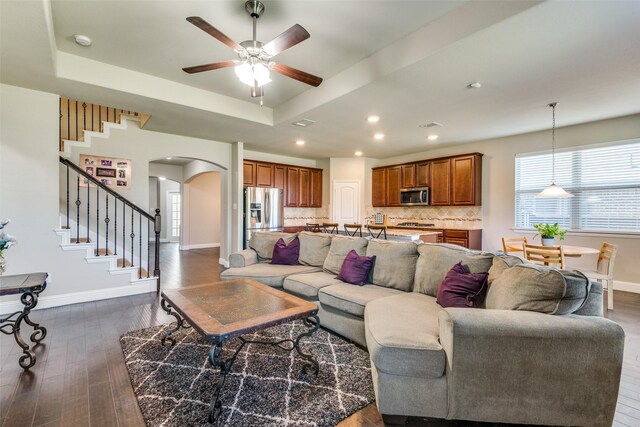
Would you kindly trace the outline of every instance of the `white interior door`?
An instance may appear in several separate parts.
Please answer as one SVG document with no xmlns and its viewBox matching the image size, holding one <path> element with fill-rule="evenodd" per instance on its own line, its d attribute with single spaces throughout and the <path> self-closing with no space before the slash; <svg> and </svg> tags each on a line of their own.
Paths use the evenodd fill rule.
<svg viewBox="0 0 640 427">
<path fill-rule="evenodd" d="M 345 181 L 335 180 L 333 183 L 333 195 L 332 222 L 336 222 L 342 225 L 346 223 L 360 223 L 360 181 Z"/>
<path fill-rule="evenodd" d="M 167 199 L 169 218 L 168 224 L 167 239 L 172 242 L 179 241 L 180 236 L 181 222 L 181 194 L 178 192 L 167 192 Z"/>
</svg>

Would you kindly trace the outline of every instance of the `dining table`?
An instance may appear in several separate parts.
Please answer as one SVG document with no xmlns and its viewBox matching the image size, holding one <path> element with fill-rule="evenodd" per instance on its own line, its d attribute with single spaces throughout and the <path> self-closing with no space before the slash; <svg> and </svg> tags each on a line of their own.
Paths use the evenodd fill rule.
<svg viewBox="0 0 640 427">
<path fill-rule="evenodd" d="M 597 249 L 588 247 L 565 245 L 561 245 L 565 257 L 580 257 L 586 255 L 599 254 L 601 250 Z M 507 246 L 511 251 L 523 251 L 523 245 L 513 244 Z"/>
</svg>

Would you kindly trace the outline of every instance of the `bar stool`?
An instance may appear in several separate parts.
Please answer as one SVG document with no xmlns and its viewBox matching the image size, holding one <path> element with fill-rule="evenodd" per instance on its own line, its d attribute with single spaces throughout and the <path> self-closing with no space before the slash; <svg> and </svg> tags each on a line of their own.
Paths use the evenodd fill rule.
<svg viewBox="0 0 640 427">
<path fill-rule="evenodd" d="M 362 224 L 344 224 L 344 232 L 346 236 L 350 236 L 354 237 L 357 233 L 361 237 L 362 237 L 362 233 L 361 228 L 362 230 Z"/>
<path fill-rule="evenodd" d="M 338 231 L 339 224 L 337 223 L 323 223 L 322 225 L 323 231 L 324 233 L 331 234 L 339 234 L 339 229 Z"/>
<path fill-rule="evenodd" d="M 371 238 L 375 238 L 377 239 L 381 238 L 380 236 L 382 235 L 384 240 L 387 240 L 387 226 L 383 225 L 369 225 L 368 227 L 368 231 Z M 375 236 L 373 231 L 376 231 Z"/>
<path fill-rule="evenodd" d="M 316 223 L 306 223 L 305 227 L 305 231 L 314 232 L 319 232 L 321 231 L 320 226 L 320 224 Z"/>
</svg>

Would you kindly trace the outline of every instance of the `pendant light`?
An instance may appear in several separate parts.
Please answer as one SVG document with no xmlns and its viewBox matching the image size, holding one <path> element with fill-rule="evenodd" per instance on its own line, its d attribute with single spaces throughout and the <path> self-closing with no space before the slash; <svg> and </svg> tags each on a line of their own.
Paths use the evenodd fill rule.
<svg viewBox="0 0 640 427">
<path fill-rule="evenodd" d="M 554 102 L 547 105 L 552 108 L 553 121 L 552 132 L 552 183 L 541 192 L 536 195 L 537 198 L 568 198 L 573 197 L 573 194 L 569 193 L 559 186 L 555 184 L 555 108 L 558 102 Z"/>
</svg>

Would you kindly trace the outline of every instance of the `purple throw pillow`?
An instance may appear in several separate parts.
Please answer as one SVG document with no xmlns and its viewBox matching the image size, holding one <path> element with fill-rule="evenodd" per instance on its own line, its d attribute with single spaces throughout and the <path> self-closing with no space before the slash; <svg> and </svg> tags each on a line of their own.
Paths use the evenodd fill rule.
<svg viewBox="0 0 640 427">
<path fill-rule="evenodd" d="M 281 237 L 277 242 L 274 247 L 271 264 L 286 265 L 299 265 L 298 261 L 300 248 L 300 243 L 298 237 L 297 237 L 287 245 Z"/>
<path fill-rule="evenodd" d="M 366 283 L 370 272 L 374 264 L 376 256 L 366 257 L 368 256 L 359 256 L 355 250 L 351 250 L 345 258 L 339 274 L 336 278 L 348 283 L 362 286 Z"/>
<path fill-rule="evenodd" d="M 451 268 L 439 286 L 437 294 L 437 302 L 443 307 L 467 307 L 476 308 L 480 306 L 484 300 L 487 290 L 487 283 L 488 273 L 470 273 L 460 262 Z"/>
</svg>

